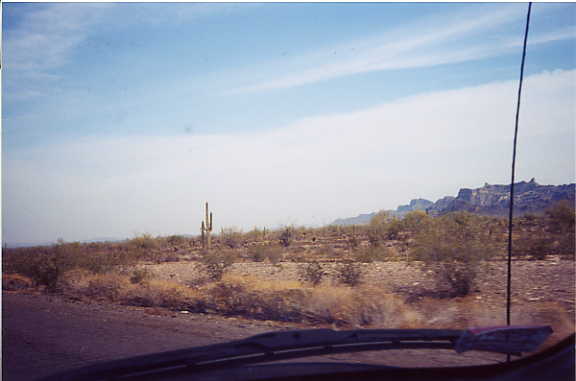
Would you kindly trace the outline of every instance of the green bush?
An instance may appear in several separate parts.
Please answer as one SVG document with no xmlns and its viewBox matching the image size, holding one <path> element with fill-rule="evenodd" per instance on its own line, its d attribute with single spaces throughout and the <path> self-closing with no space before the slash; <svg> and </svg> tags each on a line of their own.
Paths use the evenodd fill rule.
<svg viewBox="0 0 576 381">
<path fill-rule="evenodd" d="M 490 234 L 486 226 L 487 220 L 481 217 L 465 212 L 457 212 L 433 219 L 416 237 L 415 246 L 411 253 L 413 259 L 421 261 L 424 267 L 433 271 L 439 284 L 449 286 L 451 296 L 466 296 L 472 288 L 478 274 L 485 261 L 498 253 L 502 249 Z"/>
</svg>

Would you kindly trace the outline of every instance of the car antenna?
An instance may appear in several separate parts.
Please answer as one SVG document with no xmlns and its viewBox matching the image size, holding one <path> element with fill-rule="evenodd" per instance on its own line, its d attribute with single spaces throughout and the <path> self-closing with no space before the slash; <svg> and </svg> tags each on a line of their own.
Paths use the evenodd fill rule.
<svg viewBox="0 0 576 381">
<path fill-rule="evenodd" d="M 525 31 L 524 36 L 522 57 L 521 61 L 519 85 L 518 89 L 516 110 L 514 135 L 511 174 L 509 212 L 508 223 L 507 276 L 506 321 L 507 326 L 511 326 L 511 293 L 512 289 L 511 285 L 512 255 L 512 239 L 513 217 L 514 193 L 515 168 L 516 158 L 516 153 L 518 130 L 520 105 L 523 80 L 524 67 L 526 54 L 527 39 L 528 35 L 532 2 L 529 2 L 527 11 Z M 507 362 L 510 362 L 510 356 L 508 353 L 507 358 Z"/>
</svg>

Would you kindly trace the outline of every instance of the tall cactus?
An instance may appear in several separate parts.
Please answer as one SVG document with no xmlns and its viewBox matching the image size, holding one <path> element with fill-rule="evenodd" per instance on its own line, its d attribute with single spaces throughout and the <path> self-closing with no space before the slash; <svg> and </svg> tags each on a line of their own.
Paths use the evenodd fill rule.
<svg viewBox="0 0 576 381">
<path fill-rule="evenodd" d="M 201 233 L 202 247 L 206 250 L 210 250 L 211 246 L 211 234 L 213 226 L 212 224 L 213 218 L 211 211 L 209 214 L 208 202 L 206 202 L 205 207 L 205 220 L 202 221 L 201 226 Z"/>
</svg>

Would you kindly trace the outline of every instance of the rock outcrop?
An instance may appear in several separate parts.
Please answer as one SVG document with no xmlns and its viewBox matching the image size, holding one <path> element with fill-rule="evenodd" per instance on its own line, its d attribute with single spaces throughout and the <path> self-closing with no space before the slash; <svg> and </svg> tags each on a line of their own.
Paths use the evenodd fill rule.
<svg viewBox="0 0 576 381">
<path fill-rule="evenodd" d="M 432 216 L 437 216 L 452 212 L 462 211 L 491 216 L 504 216 L 508 215 L 510 185 L 493 185 L 485 183 L 483 187 L 474 189 L 464 188 L 460 189 L 457 196 L 446 196 L 434 202 L 424 199 L 412 199 L 408 205 L 401 205 L 395 210 L 386 211 L 395 217 L 403 217 L 406 213 L 416 210 L 424 210 Z M 530 213 L 535 214 L 540 214 L 560 200 L 566 200 L 574 204 L 576 191 L 576 184 L 556 185 L 539 185 L 533 177 L 529 182 L 523 181 L 515 183 L 514 210 L 514 215 L 519 216 Z M 334 225 L 344 225 L 367 224 L 376 213 L 366 213 L 355 217 L 338 219 L 333 222 Z"/>
<path fill-rule="evenodd" d="M 486 183 L 483 187 L 475 189 L 461 188 L 456 197 L 451 199 L 445 198 L 441 199 L 425 210 L 431 215 L 440 215 L 457 211 L 465 211 L 482 215 L 497 216 L 504 216 L 508 214 L 510 185 L 491 185 Z M 530 213 L 537 214 L 542 213 L 558 201 L 565 200 L 574 203 L 575 199 L 575 184 L 557 185 L 539 185 L 534 178 L 527 182 L 523 181 L 515 184 L 514 207 L 514 215 L 518 216 Z"/>
<path fill-rule="evenodd" d="M 412 211 L 419 210 L 425 210 L 429 207 L 433 205 L 434 203 L 430 201 L 425 199 L 420 198 L 418 199 L 412 199 L 408 205 L 404 205 L 398 206 L 398 207 L 395 212 L 395 213 L 400 214 L 405 214 Z"/>
</svg>

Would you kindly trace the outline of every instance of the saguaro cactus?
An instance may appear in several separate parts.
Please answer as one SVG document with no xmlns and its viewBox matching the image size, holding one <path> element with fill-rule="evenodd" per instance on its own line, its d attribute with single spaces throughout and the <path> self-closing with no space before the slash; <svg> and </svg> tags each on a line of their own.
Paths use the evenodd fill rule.
<svg viewBox="0 0 576 381">
<path fill-rule="evenodd" d="M 205 205 L 205 220 L 202 221 L 201 226 L 201 231 L 202 247 L 206 250 L 210 250 L 211 246 L 211 238 L 210 233 L 211 235 L 213 224 L 212 226 L 213 217 L 211 212 L 209 213 L 208 201 Z"/>
</svg>

